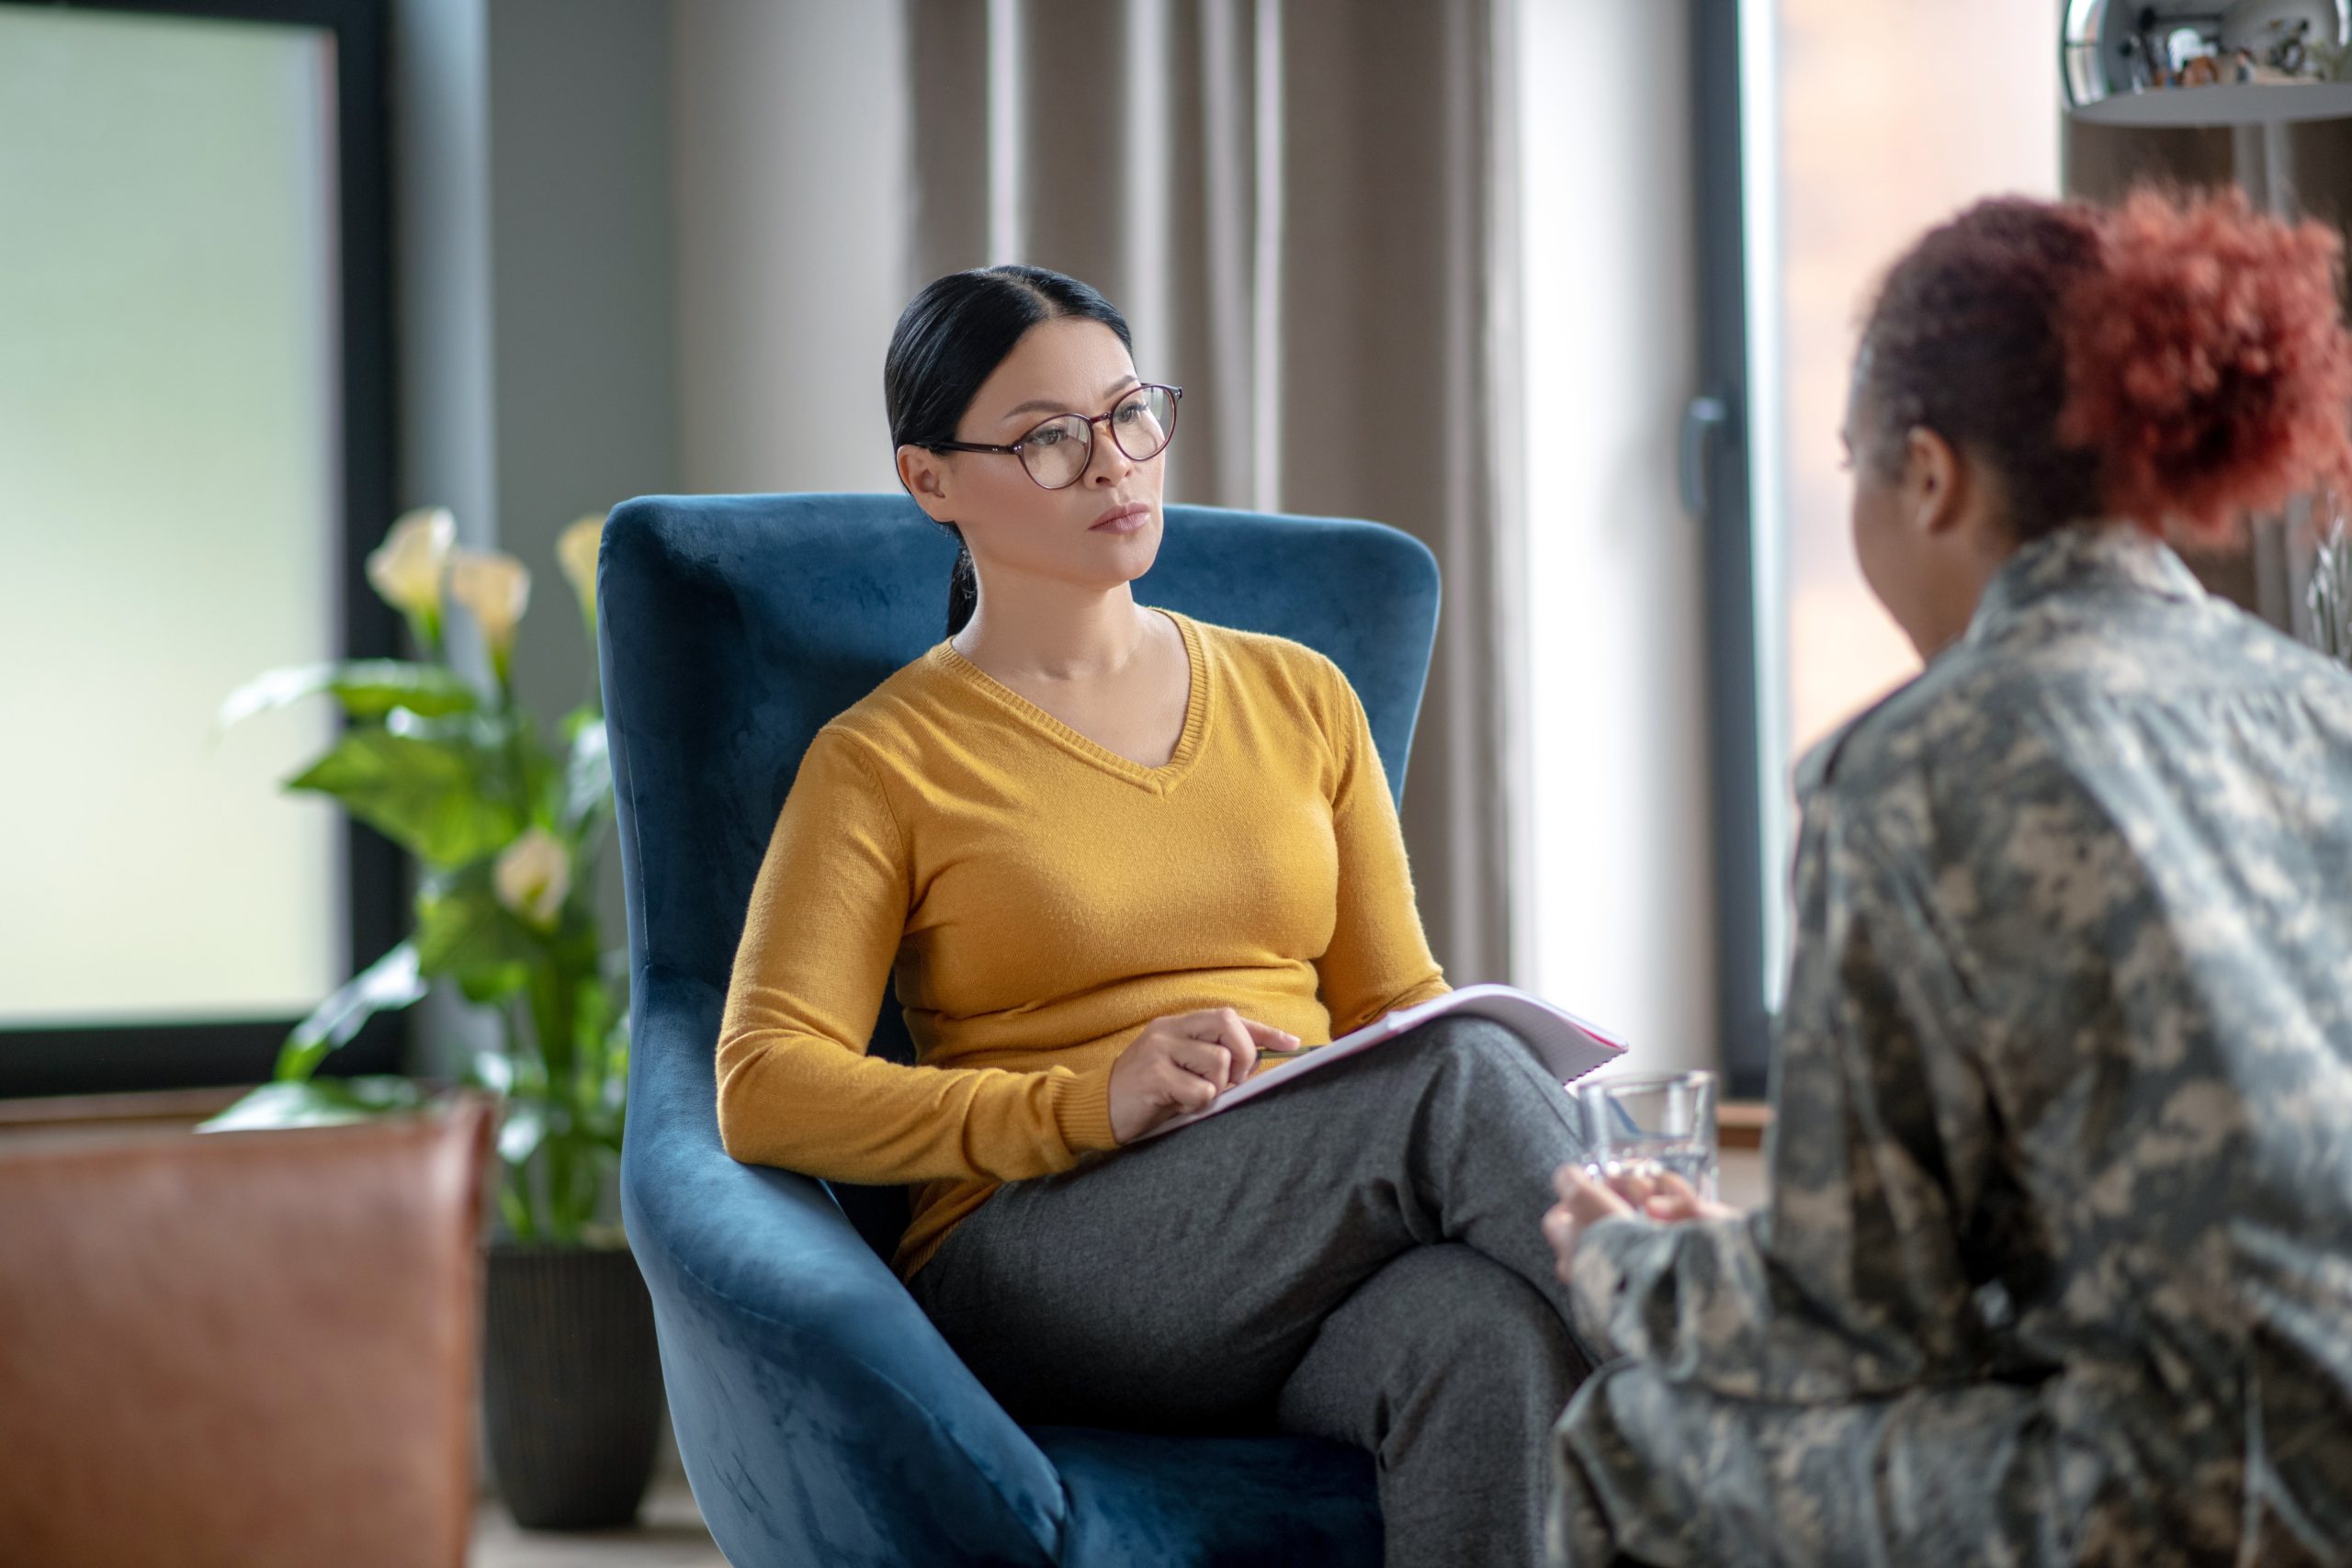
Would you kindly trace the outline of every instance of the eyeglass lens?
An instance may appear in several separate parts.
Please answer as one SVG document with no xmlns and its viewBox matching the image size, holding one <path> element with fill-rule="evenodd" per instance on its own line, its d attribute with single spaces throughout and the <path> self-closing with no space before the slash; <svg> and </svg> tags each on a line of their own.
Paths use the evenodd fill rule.
<svg viewBox="0 0 2352 1568">
<path fill-rule="evenodd" d="M 1031 477 L 1044 488 L 1059 489 L 1077 482 L 1091 462 L 1093 450 L 1093 425 L 1082 416 L 1071 414 L 1046 422 L 1023 438 L 1021 457 Z M 1167 388 L 1144 386 L 1122 400 L 1108 417 L 1107 425 L 1115 443 L 1130 460 L 1140 462 L 1158 456 L 1169 445 L 1174 423 L 1174 398 Z"/>
</svg>

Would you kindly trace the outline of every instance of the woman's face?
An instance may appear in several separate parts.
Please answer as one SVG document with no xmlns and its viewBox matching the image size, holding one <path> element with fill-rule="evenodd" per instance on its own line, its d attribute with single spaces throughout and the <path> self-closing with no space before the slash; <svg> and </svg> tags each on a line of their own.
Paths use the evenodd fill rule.
<svg viewBox="0 0 2352 1568">
<path fill-rule="evenodd" d="M 1920 566 L 1911 547 L 1910 531 L 1904 526 L 1901 475 L 1885 473 L 1883 456 L 1876 448 L 1874 413 L 1859 384 L 1849 394 L 1846 423 L 1840 434 L 1846 464 L 1852 476 L 1850 526 L 1853 546 L 1861 574 L 1874 596 L 1917 645 L 1912 612 Z"/>
<path fill-rule="evenodd" d="M 1123 453 L 1105 423 L 1094 425 L 1092 457 L 1078 481 L 1050 491 L 1031 479 L 1018 455 L 899 450 L 901 478 L 930 516 L 959 525 L 984 584 L 992 573 L 1010 571 L 1087 588 L 1106 589 L 1131 581 L 1150 569 L 1160 538 L 1164 453 L 1139 463 Z M 1010 446 L 1055 415 L 1107 415 L 1139 382 L 1127 350 L 1110 328 L 1091 320 L 1064 317 L 1031 327 L 982 386 L 956 432 L 958 441 Z"/>
<path fill-rule="evenodd" d="M 2014 547 L 1996 476 L 1981 462 L 1964 456 L 1936 432 L 1920 425 L 1905 432 L 1895 453 L 1885 454 L 1878 410 L 1858 370 L 1841 434 L 1853 477 L 1851 531 L 1857 559 L 1867 585 L 1925 660 L 1963 634 L 1993 570 Z"/>
<path fill-rule="evenodd" d="M 1909 432 L 1889 463 L 1875 403 L 1863 385 L 1860 365 L 1851 387 L 1841 439 L 1853 478 L 1850 523 L 1856 558 L 1866 584 L 1924 660 L 1955 635 L 1944 579 L 1949 572 L 1946 530 L 1939 521 L 1950 511 L 1951 475 L 1944 471 L 1951 450 L 1939 438 L 1921 431 Z"/>
</svg>

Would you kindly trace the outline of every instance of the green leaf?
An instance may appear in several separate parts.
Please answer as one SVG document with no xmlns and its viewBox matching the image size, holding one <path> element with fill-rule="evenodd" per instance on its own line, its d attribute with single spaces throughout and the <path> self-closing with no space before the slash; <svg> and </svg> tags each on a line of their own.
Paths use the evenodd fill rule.
<svg viewBox="0 0 2352 1568">
<path fill-rule="evenodd" d="M 486 1049 L 475 1052 L 469 1064 L 467 1077 L 469 1083 L 503 1096 L 512 1095 L 514 1084 L 514 1071 L 513 1062 L 501 1051 Z"/>
<path fill-rule="evenodd" d="M 518 1100 L 544 1100 L 548 1095 L 548 1080 L 545 1066 L 537 1053 L 511 1033 L 508 1060 L 513 1065 L 514 1078 L 509 1098 Z"/>
<path fill-rule="evenodd" d="M 448 876 L 428 878 L 416 897 L 417 926 L 415 935 L 421 972 L 429 976 L 449 976 L 457 979 L 470 1001 L 485 1004 L 503 999 L 526 985 L 531 970 L 549 961 L 545 942 L 500 903 L 492 886 L 492 865 L 485 861 Z"/>
<path fill-rule="evenodd" d="M 343 1078 L 320 1078 L 300 1082 L 274 1082 L 262 1085 L 195 1129 L 199 1133 L 278 1129 L 349 1123 L 416 1109 L 424 1103 L 427 1091 L 413 1080 L 390 1074 Z"/>
<path fill-rule="evenodd" d="M 520 770 L 524 800 L 529 804 L 531 818 L 568 838 L 560 829 L 566 763 L 551 750 L 536 727 L 526 723 L 520 728 L 513 742 L 513 755 Z"/>
<path fill-rule="evenodd" d="M 579 727 L 570 739 L 560 821 L 566 831 L 578 838 L 609 808 L 613 788 L 606 728 L 598 718 Z"/>
<path fill-rule="evenodd" d="M 333 694 L 351 717 L 379 720 L 396 707 L 428 716 L 470 711 L 478 705 L 478 696 L 470 685 L 446 666 L 391 660 L 373 660 L 318 663 L 270 671 L 237 689 L 223 704 L 214 722 L 218 731 L 254 715 L 278 708 L 322 692 Z"/>
<path fill-rule="evenodd" d="M 386 730 L 402 738 L 458 748 L 474 756 L 482 794 L 510 807 L 520 823 L 537 821 L 552 829 L 557 825 L 562 770 L 529 715 L 517 707 L 431 718 L 398 711 L 387 718 Z"/>
<path fill-rule="evenodd" d="M 352 1040 L 369 1018 L 379 1012 L 404 1009 L 423 998 L 429 988 L 421 973 L 416 947 L 406 940 L 387 952 L 375 964 L 325 998 L 289 1032 L 277 1058 L 274 1076 L 277 1080 L 298 1082 L 308 1079 L 322 1058 Z"/>
<path fill-rule="evenodd" d="M 539 1103 L 527 1102 L 511 1102 L 498 1136 L 497 1145 L 500 1156 L 509 1165 L 518 1166 L 526 1163 L 537 1152 L 548 1134 L 547 1110 Z"/>
<path fill-rule="evenodd" d="M 518 814 L 485 773 L 484 758 L 469 744 L 399 733 L 390 729 L 357 729 L 345 734 L 332 750 L 286 784 L 286 788 L 326 794 L 420 859 L 444 865 L 471 862 L 505 845 L 520 829 Z"/>
<path fill-rule="evenodd" d="M 575 1045 L 584 1061 L 599 1051 L 612 1026 L 615 1008 L 614 998 L 603 980 L 593 970 L 574 976 L 574 1001 L 572 1012 Z"/>
<path fill-rule="evenodd" d="M 529 980 L 528 964 L 514 963 L 472 965 L 455 971 L 454 977 L 461 993 L 468 1001 L 478 1006 L 496 1006 L 526 990 Z"/>
<path fill-rule="evenodd" d="M 568 747 L 573 744 L 586 727 L 593 725 L 601 726 L 605 717 L 600 708 L 593 703 L 577 706 L 566 713 L 558 724 L 558 731 L 562 743 Z"/>
<path fill-rule="evenodd" d="M 528 1240 L 536 1237 L 536 1227 L 533 1223 L 526 1196 L 510 1182 L 503 1182 L 499 1188 L 498 1198 L 503 1216 L 509 1228 L 518 1238 Z"/>
</svg>

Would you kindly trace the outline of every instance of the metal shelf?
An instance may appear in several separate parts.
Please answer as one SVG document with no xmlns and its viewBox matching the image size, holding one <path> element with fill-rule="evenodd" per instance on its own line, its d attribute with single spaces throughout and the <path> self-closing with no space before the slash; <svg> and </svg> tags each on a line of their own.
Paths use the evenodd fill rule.
<svg viewBox="0 0 2352 1568">
<path fill-rule="evenodd" d="M 2066 111 L 2078 122 L 2103 126 L 2187 129 L 2284 124 L 2352 117 L 2352 83 L 2227 83 L 2193 87 L 2158 88 L 2117 95 Z"/>
</svg>

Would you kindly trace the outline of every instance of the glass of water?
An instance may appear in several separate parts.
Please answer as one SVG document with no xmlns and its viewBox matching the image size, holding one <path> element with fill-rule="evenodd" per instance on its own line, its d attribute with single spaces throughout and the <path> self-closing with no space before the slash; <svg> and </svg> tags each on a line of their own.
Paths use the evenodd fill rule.
<svg viewBox="0 0 2352 1568">
<path fill-rule="evenodd" d="M 1577 1086 L 1591 1169 L 1603 1177 L 1613 1168 L 1636 1171 L 1654 1179 L 1662 1173 L 1673 1173 L 1690 1183 L 1701 1198 L 1712 1201 L 1717 1198 L 1716 1078 L 1711 1072 L 1691 1071 L 1668 1075 L 1622 1077 Z"/>
</svg>

